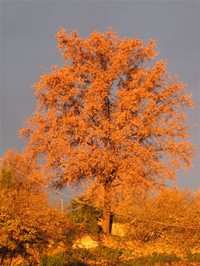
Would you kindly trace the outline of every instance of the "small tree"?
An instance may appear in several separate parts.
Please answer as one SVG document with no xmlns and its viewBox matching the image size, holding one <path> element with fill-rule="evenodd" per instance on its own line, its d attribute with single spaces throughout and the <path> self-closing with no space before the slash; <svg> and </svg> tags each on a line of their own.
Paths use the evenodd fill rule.
<svg viewBox="0 0 200 266">
<path fill-rule="evenodd" d="M 50 245 L 54 245 L 54 251 L 60 241 L 67 242 L 66 235 L 70 228 L 70 221 L 64 214 L 55 209 L 50 208 L 48 204 L 48 195 L 42 190 L 42 186 L 35 182 L 35 177 L 33 173 L 31 165 L 22 155 L 15 153 L 10 150 L 4 156 L 0 170 L 0 265 L 6 265 L 14 259 L 19 257 L 29 263 L 27 265 L 36 265 L 40 255 L 47 249 L 50 250 Z M 18 166 L 24 167 L 18 170 Z M 28 172 L 24 171 L 28 169 L 30 170 Z"/>
<path fill-rule="evenodd" d="M 102 216 L 102 212 L 98 208 L 94 206 L 84 198 L 79 198 L 79 199 L 71 201 L 69 206 L 68 209 L 68 215 L 72 222 L 75 223 L 79 235 L 88 233 L 93 235 L 97 235 L 101 230 L 100 231 L 99 221 L 101 220 Z"/>
<path fill-rule="evenodd" d="M 136 205 L 129 209 L 129 215 L 126 215 L 126 221 L 127 221 L 125 233 L 127 237 L 130 237 L 133 242 L 138 240 L 146 246 L 145 249 L 146 251 L 149 247 L 152 251 L 152 245 L 156 244 L 153 249 L 156 253 L 156 245 L 159 250 L 163 252 L 167 250 L 173 253 L 180 251 L 184 254 L 192 250 L 198 250 L 200 246 L 200 208 L 198 208 L 198 193 L 187 191 L 179 191 L 175 189 L 164 189 L 156 195 L 149 197 L 144 200 L 142 205 Z M 144 251 L 144 246 L 141 247 Z"/>
<path fill-rule="evenodd" d="M 78 183 L 82 180 L 87 180 L 102 188 L 104 200 L 103 205 L 103 229 L 107 234 L 110 229 L 110 217 L 114 201 L 129 187 L 136 187 L 154 188 L 164 183 L 167 178 L 176 179 L 176 170 L 183 166 L 189 167 L 191 157 L 191 144 L 186 140 L 187 134 L 187 128 L 185 124 L 186 115 L 184 107 L 191 107 L 192 103 L 183 83 L 179 82 L 177 78 L 172 78 L 169 74 L 164 61 L 160 60 L 154 63 L 154 57 L 158 54 L 155 50 L 155 41 L 151 40 L 147 45 L 137 38 L 129 39 L 119 39 L 112 30 L 103 34 L 94 31 L 88 39 L 81 39 L 75 30 L 69 35 L 63 28 L 57 33 L 58 47 L 65 61 L 62 67 L 53 67 L 51 72 L 41 76 L 39 82 L 34 85 L 35 93 L 38 103 L 34 116 L 27 121 L 27 127 L 22 130 L 22 134 L 29 140 L 27 148 L 34 158 L 43 158 L 43 164 L 49 172 L 49 182 L 58 188 L 71 184 Z"/>
</svg>

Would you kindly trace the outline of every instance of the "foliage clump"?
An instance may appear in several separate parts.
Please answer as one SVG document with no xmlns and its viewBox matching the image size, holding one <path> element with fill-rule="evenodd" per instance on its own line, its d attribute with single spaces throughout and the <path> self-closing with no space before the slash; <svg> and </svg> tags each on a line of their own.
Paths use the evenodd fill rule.
<svg viewBox="0 0 200 266">
<path fill-rule="evenodd" d="M 56 249 L 61 241 L 66 241 L 65 234 L 70 229 L 70 223 L 68 218 L 58 210 L 50 208 L 48 204 L 48 196 L 42 187 L 41 183 L 38 184 L 38 180 L 34 173 L 35 169 L 32 169 L 30 165 L 22 155 L 10 151 L 5 155 L 0 172 L 0 264 L 4 264 L 7 260 L 10 261 L 19 257 L 27 261 L 30 265 L 36 263 L 40 254 L 47 249 Z M 25 164 L 26 167 L 18 169 L 17 166 Z M 30 171 L 26 173 L 27 167 Z M 25 173 L 28 175 L 25 175 L 21 173 Z"/>
<path fill-rule="evenodd" d="M 96 207 L 90 202 L 83 197 L 79 198 L 71 201 L 71 202 L 68 208 L 68 213 L 69 217 L 74 224 L 76 224 L 78 234 L 78 230 L 80 235 L 89 234 L 96 236 L 102 231 L 100 226 L 99 223 L 102 217 L 102 210 Z"/>
</svg>

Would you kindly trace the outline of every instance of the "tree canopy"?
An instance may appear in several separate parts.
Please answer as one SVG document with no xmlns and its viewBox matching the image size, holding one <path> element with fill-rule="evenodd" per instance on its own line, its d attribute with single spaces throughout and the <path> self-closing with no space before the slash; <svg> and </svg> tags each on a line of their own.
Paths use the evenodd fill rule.
<svg viewBox="0 0 200 266">
<path fill-rule="evenodd" d="M 34 115 L 27 120 L 27 125 L 21 132 L 28 140 L 27 150 L 32 158 L 39 159 L 48 172 L 49 182 L 58 188 L 85 180 L 102 189 L 104 210 L 104 220 L 108 222 L 112 209 L 112 205 L 126 189 L 133 187 L 154 188 L 163 185 L 166 179 L 175 179 L 177 169 L 190 166 L 192 154 L 191 144 L 188 140 L 185 107 L 192 107 L 190 96 L 186 90 L 184 83 L 180 82 L 177 77 L 172 77 L 167 69 L 165 61 L 161 60 L 156 61 L 155 58 L 158 53 L 155 40 L 151 40 L 146 44 L 137 38 L 119 38 L 115 32 L 109 31 L 105 33 L 93 32 L 89 38 L 82 39 L 75 30 L 70 35 L 62 28 L 56 35 L 58 42 L 58 48 L 65 62 L 61 67 L 52 67 L 51 71 L 41 75 L 39 82 L 34 84 L 37 105 Z M 108 233 L 109 223 L 104 224 L 104 231 Z"/>
</svg>

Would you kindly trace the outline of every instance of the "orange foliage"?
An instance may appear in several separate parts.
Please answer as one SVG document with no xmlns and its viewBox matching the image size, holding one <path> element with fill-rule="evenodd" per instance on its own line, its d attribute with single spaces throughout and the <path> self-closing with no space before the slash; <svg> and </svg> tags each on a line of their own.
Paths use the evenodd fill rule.
<svg viewBox="0 0 200 266">
<path fill-rule="evenodd" d="M 27 151 L 34 159 L 42 154 L 42 163 L 48 172 L 49 180 L 57 188 L 84 180 L 91 181 L 96 185 L 102 187 L 104 192 L 104 208 L 109 216 L 112 206 L 111 198 L 116 194 L 116 188 L 125 189 L 133 186 L 150 188 L 162 185 L 167 178 L 176 179 L 176 169 L 189 166 L 192 154 L 191 144 L 187 140 L 187 132 L 185 107 L 192 107 L 192 103 L 183 83 L 178 81 L 177 77 L 171 77 L 166 67 L 165 60 L 153 61 L 157 53 L 154 40 L 150 40 L 148 44 L 144 44 L 140 39 L 134 38 L 130 39 L 126 38 L 120 40 L 114 31 L 109 31 L 103 34 L 96 32 L 92 33 L 90 37 L 85 39 L 80 38 L 75 30 L 69 35 L 63 28 L 57 33 L 58 47 L 66 63 L 61 67 L 53 67 L 50 73 L 46 73 L 40 77 L 40 81 L 34 85 L 37 102 L 37 107 L 33 117 L 27 120 L 27 126 L 21 132 L 28 140 Z"/>
<path fill-rule="evenodd" d="M 142 202 L 139 198 L 137 204 L 133 198 L 132 201 L 132 206 L 129 201 L 129 212 L 124 213 L 121 219 L 126 221 L 126 234 L 134 242 L 131 244 L 140 243 L 143 250 L 147 252 L 164 252 L 181 254 L 185 254 L 193 249 L 194 252 L 199 251 L 200 245 L 200 208 L 198 208 L 198 193 L 192 193 L 188 191 L 181 191 L 169 189 L 165 189 L 160 191 L 157 196 L 153 196 L 142 200 Z"/>
<path fill-rule="evenodd" d="M 66 237 L 65 235 L 70 225 L 69 220 L 66 216 L 55 209 L 53 209 L 48 206 L 48 195 L 42 189 L 42 184 L 36 179 L 35 170 L 32 166 L 33 162 L 29 162 L 23 156 L 10 150 L 5 155 L 3 159 L 0 171 L 0 265 L 7 265 L 7 262 L 11 262 L 15 258 L 25 259 L 29 264 L 34 263 L 36 265 L 40 255 L 51 246 L 55 249 L 59 245 L 59 241 L 66 241 Z"/>
</svg>

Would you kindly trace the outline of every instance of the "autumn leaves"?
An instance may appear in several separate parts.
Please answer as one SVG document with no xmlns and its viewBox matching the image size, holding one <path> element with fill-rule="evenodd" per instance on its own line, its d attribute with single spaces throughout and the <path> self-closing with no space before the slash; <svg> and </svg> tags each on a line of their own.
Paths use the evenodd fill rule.
<svg viewBox="0 0 200 266">
<path fill-rule="evenodd" d="M 190 165 L 192 154 L 191 144 L 186 140 L 187 132 L 185 107 L 192 107 L 190 96 L 185 89 L 183 84 L 175 78 L 170 77 L 164 61 L 153 62 L 157 52 L 155 48 L 155 41 L 151 40 L 146 46 L 140 39 L 120 39 L 114 31 L 109 31 L 104 34 L 97 32 L 92 33 L 90 37 L 85 39 L 80 38 L 75 30 L 70 35 L 62 28 L 56 35 L 58 42 L 58 48 L 65 61 L 63 66 L 41 76 L 39 82 L 34 85 L 36 91 L 35 95 L 38 102 L 34 116 L 27 120 L 27 126 L 21 133 L 28 138 L 28 151 L 35 159 L 42 155 L 44 159 L 44 166 L 52 183 L 56 182 L 59 187 L 85 180 L 104 187 L 104 191 L 108 190 L 114 195 L 123 194 L 125 190 L 136 185 L 146 189 L 153 189 L 163 185 L 166 179 L 175 179 L 177 169 Z M 112 211 L 112 202 L 110 202 L 110 211 Z M 118 191 L 114 188 L 118 185 Z M 102 208 L 107 209 L 106 205 Z"/>
<path fill-rule="evenodd" d="M 155 47 L 156 43 L 151 39 L 147 45 L 137 38 L 119 38 L 115 32 L 109 31 L 103 34 L 95 32 L 85 39 L 81 38 L 75 30 L 70 35 L 62 28 L 56 35 L 58 42 L 58 49 L 65 61 L 62 67 L 53 67 L 50 72 L 44 73 L 34 85 L 37 104 L 33 117 L 27 119 L 26 126 L 21 130 L 21 134 L 27 139 L 23 160 L 19 155 L 11 155 L 10 161 L 15 160 L 28 175 L 34 176 L 36 180 L 42 176 L 45 184 L 60 188 L 70 185 L 76 185 L 84 181 L 88 184 L 87 199 L 102 210 L 103 214 L 102 226 L 104 233 L 110 233 L 110 225 L 112 214 L 119 215 L 120 206 L 125 205 L 123 216 L 129 218 L 130 209 L 134 206 L 132 199 L 138 195 L 145 196 L 151 191 L 155 191 L 164 187 L 166 180 L 176 180 L 176 173 L 179 168 L 189 168 L 193 155 L 192 146 L 188 139 L 188 130 L 186 122 L 186 108 L 192 107 L 191 98 L 182 82 L 175 78 L 171 77 L 163 60 L 156 61 L 155 57 L 158 53 Z M 26 189 L 34 187 L 34 182 L 30 184 L 14 175 L 17 182 L 25 183 L 23 192 L 20 197 L 22 211 L 34 224 L 19 230 L 19 225 L 12 217 L 13 213 L 5 215 L 17 232 L 27 232 L 25 241 L 36 241 L 38 234 L 45 235 L 49 238 L 56 225 L 51 220 L 54 214 L 43 204 L 43 212 L 48 215 L 42 217 L 35 210 L 40 200 L 45 202 L 45 197 L 37 193 L 37 188 L 31 195 L 36 207 L 33 207 L 29 201 L 30 208 L 26 210 L 25 202 L 27 195 Z M 14 195 L 18 188 L 23 189 L 16 184 L 16 188 L 5 193 Z M 33 220 L 41 218 L 41 224 L 37 225 Z M 2 172 L 2 178 L 7 178 L 8 170 L 6 174 Z M 61 214 L 58 222 L 62 222 Z M 3 200 L 9 200 L 5 195 Z"/>
</svg>

